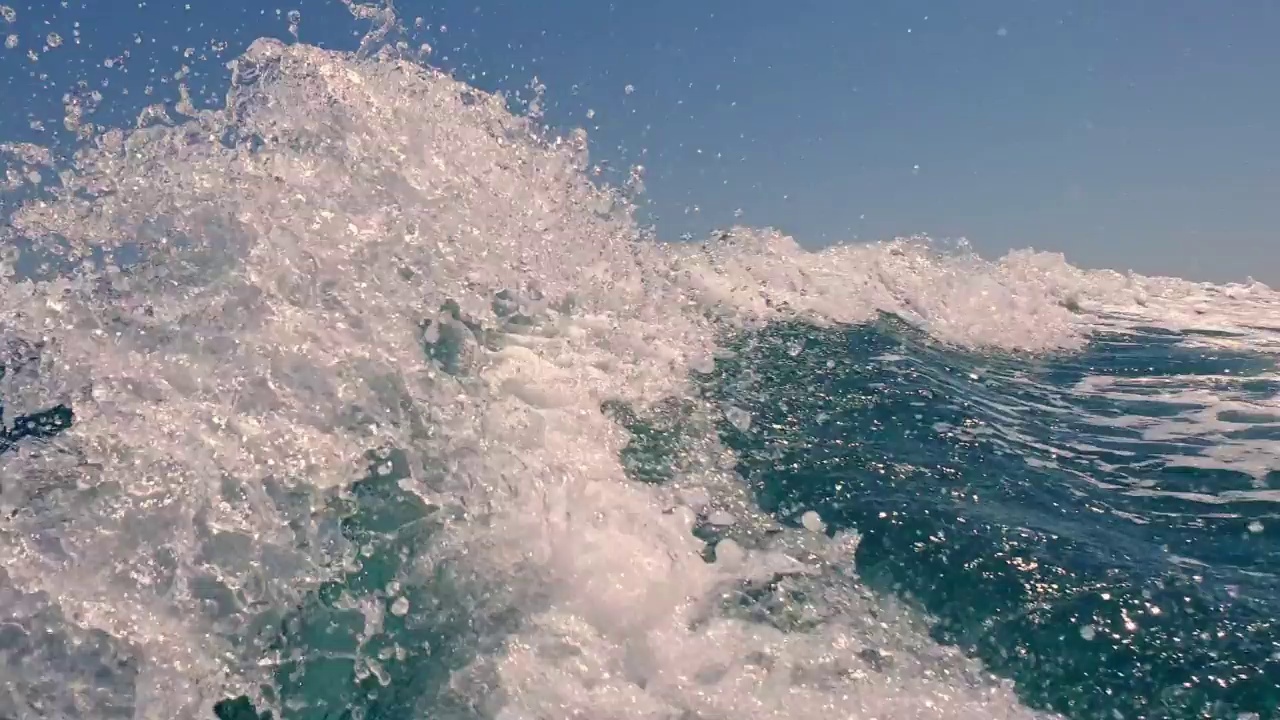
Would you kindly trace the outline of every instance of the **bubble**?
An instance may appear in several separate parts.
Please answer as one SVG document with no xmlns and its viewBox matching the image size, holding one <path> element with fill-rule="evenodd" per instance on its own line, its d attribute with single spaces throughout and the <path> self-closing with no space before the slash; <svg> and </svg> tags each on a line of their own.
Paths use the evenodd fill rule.
<svg viewBox="0 0 1280 720">
<path fill-rule="evenodd" d="M 803 514 L 801 520 L 802 526 L 807 530 L 813 533 L 825 533 L 826 526 L 820 515 L 815 511 L 810 510 Z"/>
<path fill-rule="evenodd" d="M 7 49 L 13 49 L 17 47 L 19 43 L 19 39 L 18 35 L 14 34 L 10 34 L 6 36 L 4 43 L 4 47 Z"/>
<path fill-rule="evenodd" d="M 394 600 L 390 607 L 390 612 L 397 617 L 402 617 L 408 614 L 410 607 L 410 602 L 405 596 L 400 596 Z"/>
<path fill-rule="evenodd" d="M 50 48 L 57 48 L 61 46 L 63 42 L 62 38 L 57 32 L 52 32 L 47 35 L 46 42 Z"/>
<path fill-rule="evenodd" d="M 740 430 L 751 428 L 750 411 L 710 405 L 689 373 L 731 356 L 715 346 L 724 329 L 775 317 L 867 319 L 880 304 L 937 319 L 930 331 L 1015 344 L 1051 344 L 1059 335 L 1022 337 L 1023 325 L 1055 330 L 1052 309 L 997 323 L 960 301 L 978 286 L 987 309 L 1044 280 L 987 265 L 954 267 L 923 253 L 892 255 L 880 247 L 809 254 L 778 233 L 743 231 L 690 247 L 649 241 L 614 191 L 586 176 L 586 134 L 556 143 L 496 97 L 406 61 L 261 40 L 236 60 L 226 113 L 199 113 L 99 132 L 78 153 L 68 192 L 14 211 L 10 226 L 54 244 L 64 265 L 110 253 L 113 238 L 129 238 L 131 263 L 34 282 L 0 281 L 5 341 L 31 346 L 33 375 L 4 377 L 5 413 L 75 400 L 75 432 L 0 456 L 0 476 L 30 479 L 33 496 L 22 513 L 7 517 L 1 571 L 42 592 L 26 618 L 73 612 L 128 660 L 106 686 L 122 717 L 196 717 L 209 687 L 269 687 L 277 656 L 262 656 L 242 632 L 306 607 L 367 627 L 410 612 L 410 598 L 431 598 L 418 615 L 464 620 L 468 638 L 440 637 L 433 648 L 471 642 L 451 688 L 500 717 L 730 717 L 752 720 L 824 716 L 837 707 L 854 717 L 931 717 L 940 701 L 959 718 L 1032 717 L 1010 692 L 930 643 L 929 635 L 855 584 L 849 541 L 784 527 L 757 509 L 718 436 L 718 412 Z M 624 457 L 635 432 L 599 410 L 605 398 L 645 412 L 670 401 L 689 410 L 688 440 L 707 461 L 676 468 L 666 486 L 633 481 Z M 692 507 L 734 530 L 709 553 Z M 886 673 L 852 650 L 866 646 L 907 659 Z M 376 648 L 349 661 L 375 674 Z"/>
<path fill-rule="evenodd" d="M 1087 641 L 1092 641 L 1096 636 L 1096 629 L 1091 623 L 1080 627 L 1080 636 Z"/>
<path fill-rule="evenodd" d="M 7 23 L 15 23 L 17 16 L 16 9 L 6 5 L 0 5 L 0 19 Z"/>
<path fill-rule="evenodd" d="M 1249 532 L 1254 534 L 1258 534 L 1263 532 L 1265 528 L 1262 522 L 1258 520 L 1254 520 L 1248 524 L 1247 528 Z"/>
<path fill-rule="evenodd" d="M 634 93 L 636 89 L 633 84 L 627 84 L 624 88 L 624 92 L 626 95 L 630 95 Z"/>
</svg>

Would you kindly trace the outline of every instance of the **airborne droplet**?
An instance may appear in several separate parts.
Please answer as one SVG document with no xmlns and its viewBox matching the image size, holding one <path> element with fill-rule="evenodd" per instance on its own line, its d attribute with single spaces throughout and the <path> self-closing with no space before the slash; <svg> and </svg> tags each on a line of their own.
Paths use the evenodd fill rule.
<svg viewBox="0 0 1280 720">
<path fill-rule="evenodd" d="M 390 612 L 397 617 L 403 617 L 410 611 L 410 601 L 402 595 L 394 600 L 390 608 Z"/>
</svg>

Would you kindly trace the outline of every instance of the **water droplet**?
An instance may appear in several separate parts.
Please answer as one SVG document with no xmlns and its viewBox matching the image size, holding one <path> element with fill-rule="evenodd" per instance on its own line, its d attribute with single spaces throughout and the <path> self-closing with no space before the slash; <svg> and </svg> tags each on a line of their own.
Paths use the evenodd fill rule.
<svg viewBox="0 0 1280 720">
<path fill-rule="evenodd" d="M 1096 629 L 1091 625 L 1085 625 L 1080 628 L 1080 634 L 1083 639 L 1087 641 L 1092 641 L 1096 636 Z"/>
<path fill-rule="evenodd" d="M 588 119 L 592 119 L 594 118 L 596 113 L 594 109 L 588 109 L 586 113 L 587 120 Z"/>
<path fill-rule="evenodd" d="M 47 45 L 51 48 L 59 48 L 63 42 L 62 37 L 56 31 L 48 34 L 46 41 Z"/>
<path fill-rule="evenodd" d="M 627 84 L 624 89 L 625 95 L 632 95 L 635 91 L 635 86 L 631 84 Z"/>
<path fill-rule="evenodd" d="M 804 513 L 801 518 L 801 522 L 804 528 L 809 531 L 815 533 L 822 533 L 826 531 L 826 526 L 820 515 L 815 511 L 810 510 Z"/>
<path fill-rule="evenodd" d="M 1264 526 L 1261 521 L 1255 520 L 1248 524 L 1247 528 L 1250 533 L 1257 534 L 1263 532 Z"/>
<path fill-rule="evenodd" d="M 1002 26 L 997 30 L 996 34 L 1001 37 L 1004 37 L 1008 35 L 1008 31 L 1007 28 Z"/>
<path fill-rule="evenodd" d="M 390 612 L 397 617 L 403 617 L 410 611 L 410 601 L 402 595 L 394 600 L 390 608 Z"/>
</svg>

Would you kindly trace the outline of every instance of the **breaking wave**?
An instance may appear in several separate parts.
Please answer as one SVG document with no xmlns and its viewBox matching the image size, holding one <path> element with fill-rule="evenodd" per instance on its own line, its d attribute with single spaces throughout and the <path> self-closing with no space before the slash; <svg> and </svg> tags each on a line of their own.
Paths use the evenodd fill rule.
<svg viewBox="0 0 1280 720">
<path fill-rule="evenodd" d="M 1217 286 L 1074 269 L 1058 256 L 1020 251 L 993 263 L 919 239 L 807 252 L 779 233 L 738 228 L 697 244 L 665 244 L 639 231 L 626 193 L 589 180 L 585 135 L 554 136 L 495 97 L 392 53 L 347 54 L 260 40 L 238 61 L 224 108 L 92 137 L 62 169 L 57 187 L 30 195 L 8 220 L 0 291 L 0 392 L 5 430 L 0 443 L 0 662 L 0 716 L 20 718 L 171 718 L 273 712 L 275 717 L 712 718 L 1024 718 L 1045 715 L 1019 698 L 1010 674 L 932 631 L 930 609 L 871 588 L 854 570 L 860 528 L 799 506 L 791 516 L 760 504 L 724 431 L 747 432 L 767 414 L 746 396 L 716 397 L 704 385 L 745 356 L 740 339 L 791 322 L 815 331 L 866 326 L 894 316 L 948 350 L 1050 357 L 1081 352 L 1101 332 L 1180 332 L 1183 345 L 1275 352 L 1280 332 L 1259 319 L 1280 314 L 1280 296 L 1261 285 Z M 1275 465 L 1275 439 L 1236 438 L 1203 463 L 1244 468 L 1262 483 Z M 1080 394 L 1143 393 L 1143 380 L 1081 379 Z M 1188 414 L 1164 423 L 1170 438 L 1201 436 L 1212 428 Z M 47 156 L 10 149 L 9 165 L 24 172 L 53 163 Z M 1276 401 L 1229 397 L 1239 412 L 1259 414 Z"/>
</svg>

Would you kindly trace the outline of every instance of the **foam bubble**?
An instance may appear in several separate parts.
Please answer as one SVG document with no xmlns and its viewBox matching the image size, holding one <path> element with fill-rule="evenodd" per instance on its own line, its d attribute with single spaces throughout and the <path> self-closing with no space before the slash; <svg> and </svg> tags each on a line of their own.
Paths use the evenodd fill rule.
<svg viewBox="0 0 1280 720">
<path fill-rule="evenodd" d="M 825 531 L 825 524 L 818 513 L 811 510 L 804 513 L 801 518 L 802 526 L 807 530 L 813 533 L 821 533 Z"/>
<path fill-rule="evenodd" d="M 69 717 L 101 717 L 104 703 L 134 717 L 197 717 L 223 696 L 272 680 L 254 633 L 321 583 L 359 568 L 367 550 L 344 539 L 324 503 L 365 472 L 370 448 L 395 447 L 404 453 L 404 486 L 431 508 L 440 530 L 387 592 L 390 604 L 350 601 L 370 629 L 419 610 L 398 592 L 451 567 L 469 613 L 517 618 L 488 629 L 447 691 L 497 717 L 690 717 L 1030 717 L 1011 692 L 958 653 L 935 645 L 917 618 L 860 587 L 850 569 L 857 535 L 776 531 L 749 503 L 686 376 L 714 356 L 719 323 L 751 322 L 792 311 L 830 321 L 858 321 L 879 304 L 911 315 L 948 340 L 1041 347 L 1068 337 L 1066 312 L 993 269 L 934 257 L 917 248 L 840 250 L 810 257 L 775 235 L 759 246 L 716 245 L 707 256 L 641 240 L 623 196 L 589 183 L 584 137 L 552 138 L 490 97 L 437 72 L 373 52 L 356 57 L 263 40 L 237 61 L 225 109 L 193 112 L 187 121 L 95 135 L 53 194 L 23 205 L 10 224 L 52 263 L 44 277 L 2 281 L 5 421 L 61 404 L 75 408 L 75 425 L 49 440 L 28 436 L 0 457 L 5 486 L 4 562 L 27 637 L 45 612 L 56 613 L 61 638 L 93 632 L 124 666 L 103 689 L 75 691 Z M 695 458 L 666 487 L 631 481 L 620 457 L 630 435 L 602 407 L 607 401 L 645 410 L 674 397 L 697 409 L 685 437 Z M 34 680 L 8 686 L 24 702 L 50 683 L 74 689 L 76 673 L 51 662 L 27 667 Z M 829 268 L 831 258 L 869 260 L 877 270 L 852 287 Z M 709 563 L 693 524 L 731 514 Z M 396 653 L 360 661 L 382 683 Z"/>
<path fill-rule="evenodd" d="M 857 323 L 872 320 L 881 312 L 891 312 L 925 328 L 940 340 L 968 346 L 1034 350 L 1078 347 L 1084 339 L 1074 314 L 1047 291 L 1041 280 L 1014 273 L 1006 265 L 989 263 L 969 254 L 948 255 L 937 252 L 922 237 L 868 245 L 837 245 L 818 252 L 803 251 L 793 239 L 775 232 L 736 228 L 714 238 L 700 248 L 685 249 L 678 263 L 694 296 L 707 308 L 729 309 L 733 316 L 757 321 L 793 317 L 824 323 Z"/>
<path fill-rule="evenodd" d="M 1080 348 L 1096 329 L 1135 331 L 1145 326 L 1197 332 L 1184 338 L 1184 343 L 1280 352 L 1280 330 L 1271 319 L 1280 314 L 1280 293 L 1256 282 L 1224 285 L 1075 268 L 1060 254 L 1017 249 L 994 263 L 981 259 L 961 244 L 950 249 L 922 237 L 902 238 L 888 242 L 833 246 L 814 252 L 802 250 L 794 239 L 775 231 L 736 227 L 678 252 L 677 268 L 695 299 L 709 309 L 728 309 L 734 320 L 767 320 L 790 317 L 822 323 L 856 323 L 869 321 L 882 312 L 891 312 L 924 329 L 939 340 L 967 347 L 1038 351 Z"/>
</svg>

